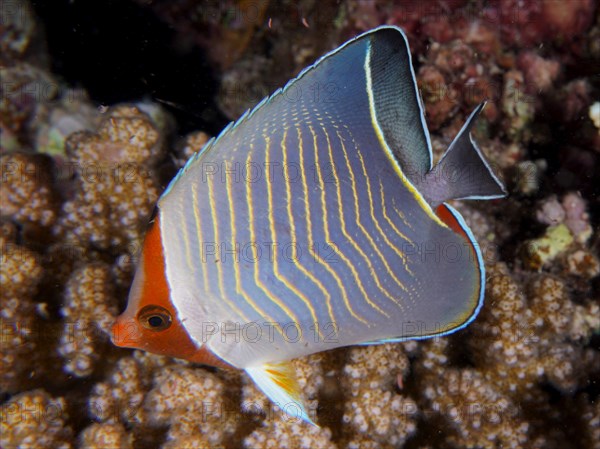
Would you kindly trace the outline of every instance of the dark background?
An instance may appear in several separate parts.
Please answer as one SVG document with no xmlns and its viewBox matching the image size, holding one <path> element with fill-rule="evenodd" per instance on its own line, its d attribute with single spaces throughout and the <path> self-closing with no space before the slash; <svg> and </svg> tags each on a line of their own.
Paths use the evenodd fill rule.
<svg viewBox="0 0 600 449">
<path fill-rule="evenodd" d="M 145 98 L 160 102 L 176 117 L 179 135 L 194 130 L 203 130 L 214 136 L 229 122 L 213 104 L 218 83 L 201 49 L 197 47 L 179 45 L 175 31 L 157 18 L 151 9 L 127 0 L 112 1 L 87 0 L 83 1 L 55 0 L 32 1 L 35 12 L 43 26 L 51 61 L 51 71 L 60 76 L 71 86 L 85 88 L 95 103 L 109 105 L 119 102 L 141 100 Z"/>
</svg>

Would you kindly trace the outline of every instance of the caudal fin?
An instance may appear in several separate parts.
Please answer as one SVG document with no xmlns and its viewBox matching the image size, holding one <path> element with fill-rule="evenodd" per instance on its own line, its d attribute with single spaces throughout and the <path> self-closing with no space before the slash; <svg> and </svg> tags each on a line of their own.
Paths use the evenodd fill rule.
<svg viewBox="0 0 600 449">
<path fill-rule="evenodd" d="M 421 186 L 421 191 L 432 207 L 451 199 L 490 199 L 504 197 L 507 193 L 503 184 L 492 171 L 470 133 L 476 119 L 485 105 L 484 101 L 470 115 L 465 124 L 438 163 L 426 176 Z"/>
</svg>

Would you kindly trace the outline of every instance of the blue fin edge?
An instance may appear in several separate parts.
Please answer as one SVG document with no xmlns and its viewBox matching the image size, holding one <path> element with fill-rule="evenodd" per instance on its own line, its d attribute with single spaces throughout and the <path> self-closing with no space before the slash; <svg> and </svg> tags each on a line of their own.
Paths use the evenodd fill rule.
<svg viewBox="0 0 600 449">
<path fill-rule="evenodd" d="M 425 120 L 424 112 L 418 92 L 418 88 L 407 37 L 401 28 L 391 25 L 383 25 L 358 35 L 317 59 L 314 63 L 301 70 L 297 76 L 291 79 L 281 88 L 276 89 L 272 94 L 265 97 L 257 104 L 254 107 L 247 110 L 235 121 L 230 122 L 217 136 L 210 139 L 202 148 L 202 149 L 190 157 L 184 166 L 170 182 L 162 194 L 161 198 L 169 194 L 173 187 L 182 176 L 189 170 L 191 166 L 203 156 L 209 152 L 211 148 L 215 146 L 223 136 L 251 118 L 257 111 L 264 107 L 276 97 L 286 92 L 293 84 L 315 68 L 323 61 L 333 56 L 347 46 L 358 40 L 383 29 L 392 29 L 397 31 L 401 34 L 408 49 L 409 61 L 410 68 L 417 93 L 417 101 L 419 105 L 422 125 L 424 127 L 427 141 L 430 159 L 430 165 L 432 160 L 432 152 L 429 132 Z"/>
<path fill-rule="evenodd" d="M 449 335 L 463 329 L 473 322 L 478 315 L 483 305 L 485 293 L 485 283 L 486 275 L 483 257 L 479 246 L 472 232 L 459 212 L 447 203 L 443 203 L 453 215 L 467 235 L 474 249 L 477 258 L 480 275 L 480 289 L 478 301 L 476 308 L 468 319 L 458 327 L 443 332 L 427 335 L 408 337 L 401 337 L 378 340 L 356 344 L 359 346 L 365 346 L 389 343 L 396 343 L 413 340 L 422 340 Z"/>
</svg>

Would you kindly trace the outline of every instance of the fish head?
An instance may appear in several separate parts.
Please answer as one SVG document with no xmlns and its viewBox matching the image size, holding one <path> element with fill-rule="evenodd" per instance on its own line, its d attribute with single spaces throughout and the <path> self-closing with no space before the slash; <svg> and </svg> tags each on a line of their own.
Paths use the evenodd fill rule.
<svg viewBox="0 0 600 449">
<path fill-rule="evenodd" d="M 151 223 L 145 239 L 128 299 L 126 310 L 118 317 L 113 325 L 111 336 L 114 344 L 120 347 L 135 348 L 158 354 L 191 360 L 196 359 L 202 351 L 202 345 L 191 338 L 178 316 L 171 298 L 165 270 L 166 265 L 158 214 Z"/>
</svg>

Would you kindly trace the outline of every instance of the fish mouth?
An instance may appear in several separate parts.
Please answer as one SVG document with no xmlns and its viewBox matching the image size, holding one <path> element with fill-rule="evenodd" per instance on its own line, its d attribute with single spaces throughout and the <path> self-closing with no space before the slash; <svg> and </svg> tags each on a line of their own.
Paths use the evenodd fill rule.
<svg viewBox="0 0 600 449">
<path fill-rule="evenodd" d="M 119 347 L 130 348 L 134 348 L 139 346 L 141 335 L 137 322 L 133 319 L 127 318 L 122 316 L 117 317 L 112 326 L 110 337 L 113 344 Z"/>
</svg>

